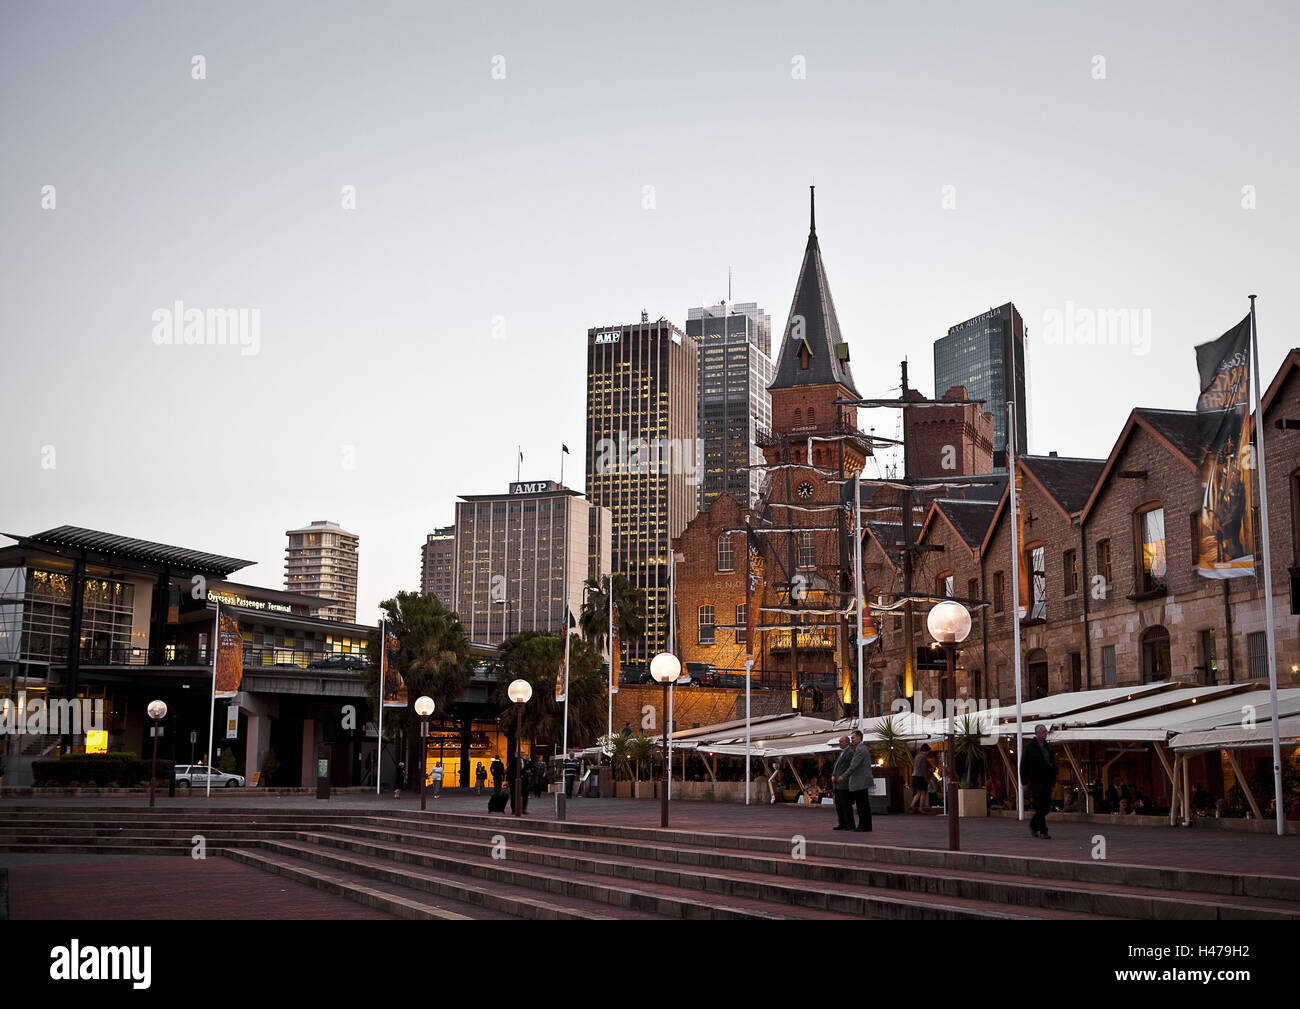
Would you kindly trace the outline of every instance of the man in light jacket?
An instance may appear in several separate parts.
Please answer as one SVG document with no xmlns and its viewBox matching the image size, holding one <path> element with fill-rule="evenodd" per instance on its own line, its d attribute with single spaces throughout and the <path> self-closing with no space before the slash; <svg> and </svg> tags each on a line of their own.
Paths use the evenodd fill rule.
<svg viewBox="0 0 1300 1009">
<path fill-rule="evenodd" d="M 851 797 L 847 775 L 854 753 L 848 736 L 841 736 L 839 740 L 840 752 L 832 770 L 832 781 L 834 800 L 838 823 L 834 830 L 851 830 L 855 829 Z"/>
<path fill-rule="evenodd" d="M 869 832 L 873 829 L 870 807 L 870 796 L 873 784 L 873 779 L 871 754 L 860 730 L 855 729 L 852 734 L 853 755 L 847 774 L 848 787 L 853 801 L 857 806 L 858 826 L 854 829 L 859 832 Z"/>
</svg>

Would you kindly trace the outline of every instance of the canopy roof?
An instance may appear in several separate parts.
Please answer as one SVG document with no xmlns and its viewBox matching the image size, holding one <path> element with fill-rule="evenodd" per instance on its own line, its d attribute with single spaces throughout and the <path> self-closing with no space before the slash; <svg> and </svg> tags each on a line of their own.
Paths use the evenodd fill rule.
<svg viewBox="0 0 1300 1009">
<path fill-rule="evenodd" d="M 1186 752 L 1192 751 L 1230 749 L 1247 749 L 1272 747 L 1272 720 L 1255 723 L 1254 727 L 1246 728 L 1239 726 L 1181 733 L 1174 738 L 1171 744 L 1175 750 Z M 1292 715 L 1281 719 L 1278 726 L 1282 746 L 1300 745 L 1300 717 Z"/>
<path fill-rule="evenodd" d="M 1066 727 L 1049 731 L 1049 742 L 1092 741 L 1125 742 L 1164 741 L 1182 734 L 1220 729 L 1240 729 L 1247 714 L 1257 723 L 1270 721 L 1274 716 L 1267 688 L 1249 685 L 1245 691 L 1229 688 L 1188 688 L 1164 696 L 1170 698 L 1189 695 L 1179 707 L 1141 714 L 1104 725 L 1082 722 L 1075 727 Z M 1284 717 L 1300 714 L 1300 687 L 1278 690 L 1278 707 Z"/>
</svg>

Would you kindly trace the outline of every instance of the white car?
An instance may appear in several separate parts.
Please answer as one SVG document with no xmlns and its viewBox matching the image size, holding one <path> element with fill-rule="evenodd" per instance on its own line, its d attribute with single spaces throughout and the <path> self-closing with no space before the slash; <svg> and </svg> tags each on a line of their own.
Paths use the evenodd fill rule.
<svg viewBox="0 0 1300 1009">
<path fill-rule="evenodd" d="M 214 787 L 244 787 L 245 777 L 238 775 L 225 773 L 206 765 L 176 765 L 174 775 L 177 784 L 195 788 L 206 788 L 209 783 Z"/>
</svg>

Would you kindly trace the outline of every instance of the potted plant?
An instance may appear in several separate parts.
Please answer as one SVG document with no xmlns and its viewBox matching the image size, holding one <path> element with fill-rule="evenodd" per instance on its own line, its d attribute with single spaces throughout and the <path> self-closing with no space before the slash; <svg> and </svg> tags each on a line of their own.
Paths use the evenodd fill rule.
<svg viewBox="0 0 1300 1009">
<path fill-rule="evenodd" d="M 615 780 L 614 791 L 615 797 L 622 798 L 631 798 L 633 793 L 632 770 L 630 748 L 630 737 L 619 732 L 613 737 L 611 760 L 612 768 Z"/>
<path fill-rule="evenodd" d="M 984 755 L 981 743 L 982 726 L 977 716 L 968 714 L 962 716 L 957 724 L 954 745 L 954 761 L 960 761 L 963 765 L 958 791 L 958 815 L 964 817 L 987 817 L 987 790 L 976 785 L 977 776 L 984 764 Z"/>
<path fill-rule="evenodd" d="M 635 781 L 633 792 L 634 798 L 655 798 L 655 788 L 653 780 L 653 761 L 656 748 L 656 742 L 644 733 L 640 733 L 629 740 L 629 755 L 635 769 Z"/>
<path fill-rule="evenodd" d="M 905 783 L 909 781 L 913 755 L 898 723 L 890 716 L 885 719 L 876 730 L 881 739 L 872 746 L 874 755 L 885 762 L 874 769 L 874 775 L 887 779 L 888 809 L 890 813 L 902 813 L 904 802 L 911 799 L 905 793 L 906 787 Z"/>
</svg>

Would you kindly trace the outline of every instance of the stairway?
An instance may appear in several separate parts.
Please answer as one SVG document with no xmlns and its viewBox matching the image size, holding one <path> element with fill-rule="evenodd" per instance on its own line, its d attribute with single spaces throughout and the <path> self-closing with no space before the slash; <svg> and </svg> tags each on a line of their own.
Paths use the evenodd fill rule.
<svg viewBox="0 0 1300 1009">
<path fill-rule="evenodd" d="M 893 920 L 1086 918 L 1300 920 L 1300 878 L 1236 874 L 808 840 L 797 858 L 785 839 L 435 812 L 345 810 L 298 812 L 286 809 L 154 810 L 132 808 L 13 805 L 0 810 L 0 852 L 42 851 L 189 855 L 195 834 L 203 837 L 208 857 L 223 856 L 402 917 L 417 919 L 504 918 L 562 920 L 623 918 L 745 920 L 869 918 Z"/>
</svg>

